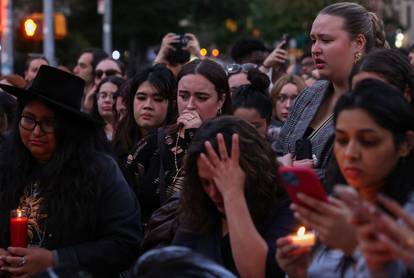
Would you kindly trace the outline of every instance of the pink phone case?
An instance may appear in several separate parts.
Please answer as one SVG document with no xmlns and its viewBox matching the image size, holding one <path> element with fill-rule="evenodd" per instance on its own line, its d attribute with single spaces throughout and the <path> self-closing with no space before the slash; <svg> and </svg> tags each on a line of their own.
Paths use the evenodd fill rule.
<svg viewBox="0 0 414 278">
<path fill-rule="evenodd" d="M 320 181 L 315 172 L 311 169 L 303 167 L 298 167 L 281 166 L 279 169 L 279 173 L 281 176 L 283 185 L 285 188 L 293 203 L 304 205 L 297 197 L 297 194 L 300 193 L 305 194 L 313 198 L 317 199 L 321 201 L 327 202 L 327 196 L 323 187 Z"/>
</svg>

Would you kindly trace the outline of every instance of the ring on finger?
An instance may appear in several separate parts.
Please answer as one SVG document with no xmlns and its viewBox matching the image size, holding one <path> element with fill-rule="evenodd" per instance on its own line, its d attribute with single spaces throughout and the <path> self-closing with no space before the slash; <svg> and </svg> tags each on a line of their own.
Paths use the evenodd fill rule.
<svg viewBox="0 0 414 278">
<path fill-rule="evenodd" d="M 24 266 L 26 262 L 26 260 L 25 256 L 24 256 L 20 258 L 19 266 Z"/>
</svg>

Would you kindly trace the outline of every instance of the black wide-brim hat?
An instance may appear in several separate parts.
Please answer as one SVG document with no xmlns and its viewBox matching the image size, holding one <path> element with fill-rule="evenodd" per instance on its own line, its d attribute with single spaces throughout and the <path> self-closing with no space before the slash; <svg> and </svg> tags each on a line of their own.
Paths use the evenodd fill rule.
<svg viewBox="0 0 414 278">
<path fill-rule="evenodd" d="M 83 122 L 97 126 L 104 126 L 103 122 L 94 118 L 88 114 L 81 111 L 81 103 L 85 84 L 84 80 L 72 74 L 51 66 L 42 65 L 39 70 L 32 83 L 27 88 L 23 89 L 3 84 L 0 84 L 0 88 L 20 99 L 28 97 L 33 97 L 38 98 L 46 103 L 72 115 Z"/>
</svg>

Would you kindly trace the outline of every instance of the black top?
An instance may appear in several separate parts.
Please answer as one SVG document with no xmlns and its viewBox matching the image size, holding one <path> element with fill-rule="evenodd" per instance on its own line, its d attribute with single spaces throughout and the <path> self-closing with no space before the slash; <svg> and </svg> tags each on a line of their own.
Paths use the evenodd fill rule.
<svg viewBox="0 0 414 278">
<path fill-rule="evenodd" d="M 96 224 L 84 223 L 81 230 L 62 229 L 59 225 L 51 225 L 47 218 L 54 213 L 47 204 L 51 195 L 43 191 L 44 184 L 38 183 L 36 175 L 32 175 L 23 193 L 17 201 L 12 200 L 6 195 L 10 192 L 7 181 L 2 179 L 0 185 L 0 248 L 7 248 L 9 244 L 9 211 L 18 207 L 25 208 L 29 214 L 29 242 L 40 247 L 55 251 L 57 255 L 55 265 L 68 265 L 88 271 L 97 277 L 118 277 L 120 272 L 128 268 L 138 256 L 139 247 L 142 237 L 140 222 L 140 211 L 138 202 L 126 182 L 115 161 L 109 156 L 102 154 L 96 160 L 96 167 L 99 167 L 100 175 L 96 175 L 94 183 L 99 189 L 93 205 L 96 209 Z"/>
<path fill-rule="evenodd" d="M 303 136 L 303 138 L 308 138 L 314 131 L 314 130 L 310 125 L 306 130 Z"/>
<path fill-rule="evenodd" d="M 217 219 L 217 223 L 213 231 L 207 234 L 201 234 L 196 232 L 185 230 L 179 227 L 174 239 L 173 245 L 185 246 L 195 251 L 200 253 L 222 265 L 229 270 L 238 275 L 238 272 L 232 255 L 229 235 L 222 237 L 222 230 L 221 219 Z M 284 273 L 277 264 L 275 259 L 276 247 L 276 240 L 291 233 L 295 229 L 296 222 L 289 207 L 290 202 L 285 200 L 274 207 L 267 219 L 262 223 L 256 227 L 261 236 L 264 238 L 269 248 L 266 263 L 266 277 L 284 277 Z"/>
<path fill-rule="evenodd" d="M 152 213 L 162 205 L 160 190 L 160 179 L 164 179 L 165 187 L 165 194 L 166 198 L 171 197 L 174 193 L 182 190 L 183 184 L 184 172 L 182 168 L 182 161 L 186 151 L 195 133 L 196 129 L 189 129 L 185 131 L 184 138 L 177 137 L 177 133 L 169 134 L 167 130 L 158 129 L 139 141 L 133 152 L 127 158 L 125 174 L 129 183 L 137 195 L 142 209 L 142 219 L 143 223 L 147 222 Z M 163 149 L 161 151 L 158 139 L 158 132 L 163 132 Z M 160 172 L 161 162 L 160 156 L 162 159 L 164 174 Z M 163 151 L 163 155 L 159 153 Z"/>
</svg>

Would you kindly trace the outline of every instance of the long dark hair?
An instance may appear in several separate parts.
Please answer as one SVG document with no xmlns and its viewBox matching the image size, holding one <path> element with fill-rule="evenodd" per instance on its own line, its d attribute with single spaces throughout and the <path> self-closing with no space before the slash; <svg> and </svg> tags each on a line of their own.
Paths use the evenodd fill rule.
<svg viewBox="0 0 414 278">
<path fill-rule="evenodd" d="M 42 196 L 46 199 L 44 210 L 50 212 L 47 219 L 48 226 L 59 227 L 59 234 L 54 235 L 54 239 L 61 240 L 68 237 L 68 233 L 80 233 L 88 227 L 96 227 L 96 212 L 95 201 L 101 189 L 97 184 L 97 177 L 99 180 L 103 174 L 98 172 L 105 160 L 100 158 L 105 154 L 101 151 L 105 148 L 105 142 L 100 131 L 101 127 L 93 125 L 81 119 L 75 121 L 74 115 L 63 111 L 57 107 L 44 102 L 46 106 L 55 113 L 56 125 L 55 135 L 57 143 L 55 152 L 49 161 L 43 164 L 37 162 L 21 141 L 19 129 L 19 121 L 17 120 L 10 134 L 0 155 L 0 166 L 2 170 L 0 176 L 0 214 L 6 213 L 11 209 L 16 208 L 25 189 L 30 183 L 39 182 Z M 30 97 L 26 97 L 18 101 L 17 115 L 20 116 L 25 106 L 40 99 Z M 1 215 L 1 219 L 7 219 L 6 215 Z"/>
<path fill-rule="evenodd" d="M 226 143 L 227 150 L 231 150 L 231 138 L 234 133 L 240 134 L 240 165 L 242 169 L 246 174 L 245 191 L 246 200 L 253 220 L 256 225 L 265 219 L 271 212 L 274 205 L 285 198 L 285 192 L 279 184 L 277 176 L 277 166 L 275 162 L 275 157 L 269 145 L 257 132 L 250 124 L 238 118 L 231 116 L 223 116 L 209 120 L 200 127 L 193 139 L 188 151 L 185 161 L 184 170 L 185 168 L 184 187 L 179 211 L 180 221 L 184 226 L 197 231 L 206 232 L 210 231 L 219 216 L 217 209 L 204 190 L 198 174 L 197 163 L 197 159 L 201 153 L 206 153 L 204 145 L 204 141 L 210 141 L 214 149 L 218 152 L 218 147 L 216 139 L 216 133 L 222 133 Z"/>
<path fill-rule="evenodd" d="M 99 112 L 97 100 L 99 91 L 103 84 L 107 83 L 111 83 L 117 86 L 117 92 L 126 81 L 122 78 L 118 76 L 108 76 L 101 80 L 97 87 L 96 88 L 95 93 L 93 99 L 93 106 L 91 111 L 91 115 L 101 121 L 104 122 L 104 120 L 100 114 Z M 115 119 L 115 114 L 114 117 Z"/>
<path fill-rule="evenodd" d="M 411 91 L 411 104 L 414 108 L 414 68 L 411 64 L 407 56 L 397 49 L 377 49 L 365 55 L 361 61 L 355 65 L 351 73 L 350 79 L 350 83 L 352 82 L 352 78 L 357 74 L 361 72 L 370 72 L 379 74 L 383 78 L 390 84 L 394 86 L 403 93 L 408 89 Z"/>
<path fill-rule="evenodd" d="M 113 140 L 113 145 L 126 151 L 129 151 L 142 137 L 141 131 L 135 120 L 134 113 L 134 101 L 136 92 L 140 85 L 146 81 L 148 81 L 159 93 L 163 97 L 168 101 L 168 109 L 166 118 L 164 124 L 168 125 L 175 122 L 177 113 L 175 104 L 177 84 L 171 71 L 163 65 L 155 65 L 146 68 L 136 74 L 129 84 L 127 95 L 125 95 L 124 100 L 127 110 L 127 114 L 121 120 L 116 128 Z"/>
<path fill-rule="evenodd" d="M 388 130 L 392 133 L 395 145 L 398 146 L 406 140 L 406 135 L 407 131 L 414 131 L 414 113 L 409 105 L 398 90 L 381 81 L 368 79 L 358 83 L 355 89 L 341 97 L 335 108 L 334 116 L 335 126 L 339 115 L 342 111 L 352 109 L 361 109 L 368 113 L 378 125 Z M 414 187 L 414 178 L 412 174 L 412 169 L 414 169 L 414 152 L 412 151 L 407 157 L 400 159 L 397 165 L 390 175 L 386 179 L 385 184 L 379 191 L 404 205 L 407 200 L 409 193 L 413 191 Z M 337 170 L 336 178 L 339 182 L 343 179 Z M 335 182 L 334 177 L 331 181 Z"/>
</svg>

